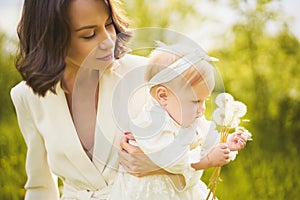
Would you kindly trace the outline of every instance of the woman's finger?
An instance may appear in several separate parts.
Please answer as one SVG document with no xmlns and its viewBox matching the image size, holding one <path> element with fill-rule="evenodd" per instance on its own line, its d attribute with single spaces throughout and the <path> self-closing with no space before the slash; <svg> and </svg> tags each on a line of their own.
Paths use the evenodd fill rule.
<svg viewBox="0 0 300 200">
<path fill-rule="evenodd" d="M 143 153 L 141 149 L 138 146 L 130 144 L 129 141 L 130 140 L 131 140 L 135 141 L 134 137 L 131 135 L 125 135 L 121 140 L 120 145 L 121 149 L 125 150 L 126 151 L 131 154 L 142 153 Z"/>
</svg>

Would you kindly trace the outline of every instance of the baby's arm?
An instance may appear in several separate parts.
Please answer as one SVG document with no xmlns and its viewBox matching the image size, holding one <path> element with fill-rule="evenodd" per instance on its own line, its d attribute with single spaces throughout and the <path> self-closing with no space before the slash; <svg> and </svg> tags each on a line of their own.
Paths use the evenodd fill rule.
<svg viewBox="0 0 300 200">
<path fill-rule="evenodd" d="M 234 158 L 235 156 L 230 155 L 230 152 L 240 150 L 246 145 L 247 140 L 247 136 L 245 135 L 241 132 L 234 132 L 236 133 L 229 134 L 227 141 L 224 143 L 217 144 L 211 151 L 198 162 L 191 165 L 194 169 L 198 170 L 205 169 L 218 166 L 222 166 L 229 163 L 230 159 L 231 161 L 233 156 Z"/>
<path fill-rule="evenodd" d="M 237 150 L 241 150 L 245 146 L 248 139 L 251 139 L 251 134 L 244 133 L 240 131 L 230 134 L 229 135 L 226 143 L 218 144 L 220 140 L 220 133 L 216 129 L 215 125 L 210 122 L 211 121 L 203 120 L 199 122 L 199 126 L 203 133 L 207 133 L 207 135 L 203 145 L 201 149 L 201 160 L 192 164 L 193 169 L 206 169 L 212 167 L 221 166 L 227 164 L 230 160 L 234 160 L 236 153 L 237 155 Z M 224 149 L 223 149 L 218 145 L 222 145 Z"/>
<path fill-rule="evenodd" d="M 222 166 L 229 163 L 230 159 L 230 149 L 229 149 L 227 144 L 225 143 L 222 143 L 218 144 L 214 147 L 212 149 L 209 153 L 198 162 L 196 163 L 192 163 L 191 166 L 192 167 L 197 170 L 201 170 L 213 167 Z"/>
</svg>

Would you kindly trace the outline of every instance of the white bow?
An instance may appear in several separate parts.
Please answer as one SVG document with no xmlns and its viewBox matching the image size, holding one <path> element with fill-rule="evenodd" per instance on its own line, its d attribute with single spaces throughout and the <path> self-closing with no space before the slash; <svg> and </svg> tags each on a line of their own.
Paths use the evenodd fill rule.
<svg viewBox="0 0 300 200">
<path fill-rule="evenodd" d="M 204 51 L 200 49 L 196 49 L 196 50 L 189 54 L 179 59 L 153 76 L 150 80 L 148 84 L 151 87 L 155 85 L 168 82 L 175 78 L 184 72 L 199 61 L 204 60 L 210 62 L 217 62 L 218 60 L 217 58 L 211 57 L 207 55 Z"/>
</svg>

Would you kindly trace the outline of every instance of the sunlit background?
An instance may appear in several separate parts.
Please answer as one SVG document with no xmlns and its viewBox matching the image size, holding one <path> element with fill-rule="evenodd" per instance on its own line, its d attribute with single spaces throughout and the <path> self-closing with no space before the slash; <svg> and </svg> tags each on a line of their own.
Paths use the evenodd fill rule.
<svg viewBox="0 0 300 200">
<path fill-rule="evenodd" d="M 244 125 L 253 133 L 253 139 L 246 148 L 239 152 L 237 159 L 222 169 L 222 180 L 217 192 L 218 199 L 233 200 L 239 199 L 250 200 L 276 199 L 291 200 L 300 199 L 300 159 L 299 155 L 300 141 L 300 72 L 299 68 L 300 58 L 300 1 L 294 0 L 266 0 L 262 1 L 250 0 L 166 0 L 162 1 L 144 0 L 123 0 L 132 28 L 155 27 L 168 28 L 183 34 L 197 42 L 211 55 L 220 59 L 216 66 L 223 79 L 226 91 L 231 93 L 237 99 L 246 103 L 248 107 L 247 118 L 252 121 Z M 9 95 L 10 88 L 22 79 L 14 68 L 14 57 L 17 46 L 16 26 L 20 17 L 22 4 L 22 0 L 0 0 L 0 133 L 0 199 L 7 200 L 23 199 L 25 192 L 23 188 L 26 178 L 24 167 L 26 152 L 26 147 L 17 125 L 16 118 Z M 207 170 L 202 179 L 207 182 L 212 170 Z"/>
<path fill-rule="evenodd" d="M 149 25 L 148 23 L 156 27 L 161 26 L 168 26 L 168 27 L 185 34 L 200 43 L 207 50 L 214 48 L 220 44 L 224 38 L 224 34 L 229 34 L 232 25 L 238 21 L 240 14 L 237 12 L 230 6 L 234 1 L 226 0 L 188 0 L 180 2 L 176 0 L 153 1 L 147 0 L 123 0 L 129 11 L 128 15 L 133 21 L 133 27 L 143 27 Z M 281 16 L 289 25 L 290 30 L 300 41 L 300 14 L 299 10 L 300 6 L 300 1 L 294 0 L 274 0 L 272 1 L 265 1 L 271 3 L 266 7 Z M 23 0 L 0 0 L 0 12 L 2 16 L 0 19 L 0 29 L 4 32 L 11 38 L 17 38 L 16 29 L 21 13 Z M 277 33 L 279 27 L 277 23 L 282 23 L 282 21 L 276 21 L 274 22 L 270 22 L 266 25 L 269 33 Z M 166 8 L 170 10 L 163 15 L 168 16 L 164 20 L 152 11 L 165 11 Z M 250 7 L 255 5 L 256 0 L 244 0 L 240 2 L 245 2 L 244 8 Z M 142 11 L 148 11 L 147 15 L 139 9 L 139 5 L 143 9 Z M 190 6 L 193 10 L 187 10 Z M 185 5 L 182 7 L 178 6 L 180 5 Z M 137 19 L 140 17 L 145 19 Z M 182 19 L 182 14 L 185 15 Z M 150 21 L 147 17 L 151 18 Z"/>
</svg>

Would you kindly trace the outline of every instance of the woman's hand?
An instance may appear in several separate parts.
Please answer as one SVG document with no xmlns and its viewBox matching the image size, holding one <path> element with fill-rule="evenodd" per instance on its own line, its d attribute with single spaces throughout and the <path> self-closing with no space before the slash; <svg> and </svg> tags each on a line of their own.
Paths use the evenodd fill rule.
<svg viewBox="0 0 300 200">
<path fill-rule="evenodd" d="M 243 132 L 235 132 L 233 133 L 228 135 L 227 142 L 226 142 L 228 146 L 231 151 L 235 151 L 243 149 L 245 147 L 247 140 L 248 139 L 246 135 L 243 134 Z"/>
<path fill-rule="evenodd" d="M 135 176 L 140 177 L 153 174 L 166 174 L 169 173 L 159 167 L 148 158 L 138 146 L 136 146 L 129 144 L 129 140 L 135 141 L 134 137 L 131 135 L 125 135 L 122 139 L 120 144 L 121 148 L 119 152 L 120 159 L 120 163 L 127 172 Z"/>
</svg>

